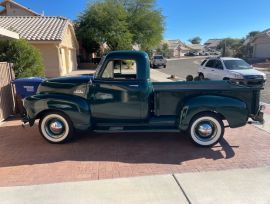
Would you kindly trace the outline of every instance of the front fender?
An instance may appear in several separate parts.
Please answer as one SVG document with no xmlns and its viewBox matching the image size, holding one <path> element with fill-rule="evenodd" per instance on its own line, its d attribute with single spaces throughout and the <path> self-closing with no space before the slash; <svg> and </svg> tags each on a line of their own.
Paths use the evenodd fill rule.
<svg viewBox="0 0 270 204">
<path fill-rule="evenodd" d="M 57 111 L 61 111 L 68 115 L 72 122 L 75 128 L 80 130 L 84 130 L 88 129 L 91 125 L 90 116 L 91 114 L 89 105 L 86 99 L 76 96 L 72 96 L 61 94 L 39 94 L 37 95 L 31 96 L 24 99 L 24 106 L 27 112 L 27 116 L 30 121 L 33 121 L 39 117 L 44 111 L 53 110 Z"/>
<path fill-rule="evenodd" d="M 233 128 L 239 127 L 245 125 L 248 119 L 248 111 L 246 103 L 237 99 L 233 98 L 220 96 L 210 95 L 203 96 L 199 96 L 190 98 L 186 100 L 182 104 L 180 113 L 179 126 L 181 130 L 187 130 L 190 122 L 195 115 L 201 112 L 209 112 L 207 111 L 218 113 L 225 117 L 228 122 L 230 127 Z"/>
</svg>

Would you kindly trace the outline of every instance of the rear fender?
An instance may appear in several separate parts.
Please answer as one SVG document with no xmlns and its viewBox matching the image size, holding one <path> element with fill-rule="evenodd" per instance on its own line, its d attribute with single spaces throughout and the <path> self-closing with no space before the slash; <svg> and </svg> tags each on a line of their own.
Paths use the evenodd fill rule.
<svg viewBox="0 0 270 204">
<path fill-rule="evenodd" d="M 192 119 L 196 114 L 203 112 L 213 112 L 219 114 L 225 118 L 228 122 L 230 127 L 233 128 L 239 127 L 245 125 L 247 122 L 249 113 L 248 112 L 247 106 L 244 102 L 234 98 L 220 96 L 210 95 L 200 96 L 190 98 L 184 101 L 180 106 L 178 110 L 180 115 L 179 122 L 179 127 L 183 130 L 187 130 Z"/>
<path fill-rule="evenodd" d="M 60 111 L 66 114 L 71 120 L 75 128 L 81 130 L 85 130 L 91 127 L 90 107 L 86 99 L 76 96 L 72 96 L 61 94 L 40 94 L 38 95 L 31 96 L 24 99 L 24 107 L 26 108 L 29 121 L 33 121 L 41 117 L 45 112 L 50 111 Z"/>
</svg>

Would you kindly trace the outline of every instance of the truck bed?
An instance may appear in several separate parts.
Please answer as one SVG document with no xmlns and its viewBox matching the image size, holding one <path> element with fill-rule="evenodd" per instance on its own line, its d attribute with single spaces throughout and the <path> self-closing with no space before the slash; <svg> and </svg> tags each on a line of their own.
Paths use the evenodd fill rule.
<svg viewBox="0 0 270 204">
<path fill-rule="evenodd" d="M 185 82 L 152 82 L 154 95 L 154 103 L 155 105 L 154 110 L 156 116 L 163 116 L 176 115 L 179 101 L 182 101 L 189 97 L 204 95 L 229 96 L 229 97 L 238 99 L 246 103 L 250 114 L 255 114 L 259 105 L 259 97 L 257 97 L 260 93 L 261 87 L 250 87 L 242 85 L 238 85 L 233 83 L 229 81 L 193 81 L 189 82 L 183 81 Z"/>
</svg>

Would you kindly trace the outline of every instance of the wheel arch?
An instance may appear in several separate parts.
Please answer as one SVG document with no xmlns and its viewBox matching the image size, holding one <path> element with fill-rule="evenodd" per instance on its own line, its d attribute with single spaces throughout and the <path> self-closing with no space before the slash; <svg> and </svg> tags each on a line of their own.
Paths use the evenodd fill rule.
<svg viewBox="0 0 270 204">
<path fill-rule="evenodd" d="M 216 114 L 223 120 L 227 120 L 230 127 L 233 128 L 239 127 L 245 125 L 248 119 L 248 110 L 246 104 L 238 99 L 222 96 L 208 95 L 203 96 L 199 96 L 190 98 L 184 101 L 178 109 L 179 127 L 182 130 L 187 130 L 192 119 L 198 114 L 207 113 L 207 112 Z"/>
<path fill-rule="evenodd" d="M 86 99 L 74 96 L 70 96 L 59 94 L 45 94 L 43 95 L 37 95 L 30 97 L 26 98 L 24 103 L 27 110 L 27 113 L 29 120 L 32 124 L 36 119 L 39 119 L 49 112 L 60 112 L 66 115 L 71 120 L 74 125 L 75 129 L 84 130 L 91 128 L 91 113 L 90 108 Z"/>
</svg>

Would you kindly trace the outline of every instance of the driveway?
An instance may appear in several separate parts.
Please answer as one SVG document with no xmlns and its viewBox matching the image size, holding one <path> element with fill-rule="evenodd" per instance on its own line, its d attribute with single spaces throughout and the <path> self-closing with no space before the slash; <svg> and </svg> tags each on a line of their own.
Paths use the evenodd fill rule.
<svg viewBox="0 0 270 204">
<path fill-rule="evenodd" d="M 51 183 L 71 181 L 92 180 L 111 178 L 163 174 L 167 174 L 187 172 L 195 172 L 241 168 L 261 167 L 270 165 L 270 134 L 251 125 L 246 126 L 238 129 L 226 129 L 226 133 L 224 139 L 218 144 L 212 148 L 201 148 L 194 146 L 184 134 L 168 133 L 136 133 L 106 134 L 77 133 L 75 140 L 68 144 L 54 145 L 47 143 L 40 135 L 36 124 L 33 128 L 23 128 L 19 120 L 13 120 L 3 123 L 0 127 L 0 186 L 26 185 L 46 183 Z"/>
</svg>

